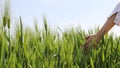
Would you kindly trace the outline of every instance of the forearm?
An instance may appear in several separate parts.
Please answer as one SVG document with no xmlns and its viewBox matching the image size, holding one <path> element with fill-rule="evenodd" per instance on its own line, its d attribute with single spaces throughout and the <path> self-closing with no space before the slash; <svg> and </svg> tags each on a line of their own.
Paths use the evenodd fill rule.
<svg viewBox="0 0 120 68">
<path fill-rule="evenodd" d="M 108 33 L 111 28 L 115 25 L 114 20 L 116 16 L 117 12 L 116 14 L 112 15 L 106 22 L 100 30 L 100 31 L 96 33 L 97 37 L 98 42 L 106 33 Z"/>
</svg>

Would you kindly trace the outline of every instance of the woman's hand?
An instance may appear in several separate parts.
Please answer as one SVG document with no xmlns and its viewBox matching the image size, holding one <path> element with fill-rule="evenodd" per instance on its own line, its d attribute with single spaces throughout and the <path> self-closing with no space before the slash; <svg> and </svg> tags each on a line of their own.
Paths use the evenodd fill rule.
<svg viewBox="0 0 120 68">
<path fill-rule="evenodd" d="M 83 50 L 89 50 L 87 49 L 91 47 L 91 45 L 94 45 L 95 48 L 96 46 L 99 42 L 102 37 L 107 33 L 108 33 L 111 28 L 115 25 L 114 20 L 117 14 L 116 12 L 115 14 L 114 14 L 109 18 L 108 19 L 101 29 L 94 35 L 89 35 L 91 36 L 86 37 L 86 43 L 84 45 Z"/>
<path fill-rule="evenodd" d="M 84 50 L 88 50 L 91 46 L 92 44 L 95 48 L 96 46 L 100 40 L 99 39 L 95 33 L 95 35 L 91 35 L 86 37 L 86 43 L 84 45 Z"/>
</svg>

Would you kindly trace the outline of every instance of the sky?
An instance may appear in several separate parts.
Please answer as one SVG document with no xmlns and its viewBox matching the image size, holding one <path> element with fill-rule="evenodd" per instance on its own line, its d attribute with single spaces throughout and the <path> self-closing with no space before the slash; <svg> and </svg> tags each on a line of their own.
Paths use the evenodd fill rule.
<svg viewBox="0 0 120 68">
<path fill-rule="evenodd" d="M 41 27 L 43 26 L 43 16 L 45 16 L 48 22 L 48 25 L 52 28 L 60 27 L 63 30 L 67 29 L 65 28 L 80 27 L 80 25 L 82 29 L 87 31 L 89 29 L 93 29 L 98 26 L 102 27 L 102 26 L 105 22 L 106 21 L 108 16 L 110 15 L 112 11 L 119 1 L 120 0 L 11 0 L 11 15 L 13 22 L 19 19 L 19 16 L 21 16 L 23 21 L 24 26 L 28 26 L 33 27 L 34 25 L 34 20 L 37 20 L 38 22 L 38 26 Z M 119 36 L 120 36 L 120 28 L 119 26 L 115 26 L 111 31 L 115 34 Z M 0 7 L 2 7 L 4 0 L 0 0 Z M 1 8 L 0 11 L 2 10 Z"/>
</svg>

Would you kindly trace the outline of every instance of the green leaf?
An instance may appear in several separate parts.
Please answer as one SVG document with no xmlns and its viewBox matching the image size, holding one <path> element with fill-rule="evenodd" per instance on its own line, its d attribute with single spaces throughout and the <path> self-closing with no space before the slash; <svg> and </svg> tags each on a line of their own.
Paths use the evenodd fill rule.
<svg viewBox="0 0 120 68">
<path fill-rule="evenodd" d="M 92 57 L 90 55 L 90 63 L 92 68 L 94 68 L 94 63 Z"/>
</svg>

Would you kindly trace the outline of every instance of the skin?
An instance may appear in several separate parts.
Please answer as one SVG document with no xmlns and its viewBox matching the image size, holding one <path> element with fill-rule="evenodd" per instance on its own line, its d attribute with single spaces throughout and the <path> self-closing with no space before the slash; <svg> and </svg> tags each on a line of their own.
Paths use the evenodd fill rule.
<svg viewBox="0 0 120 68">
<path fill-rule="evenodd" d="M 115 14 L 114 14 L 109 18 L 108 18 L 106 22 L 102 27 L 96 34 L 88 36 L 87 38 L 86 36 L 86 40 L 87 40 L 84 46 L 84 50 L 88 50 L 88 48 L 89 48 L 91 44 L 95 44 L 94 45 L 95 48 L 96 46 L 99 42 L 102 37 L 107 33 L 109 32 L 111 28 L 115 25 L 114 20 L 117 14 L 116 12 Z M 93 40 L 94 40 L 96 42 L 92 43 Z"/>
</svg>

